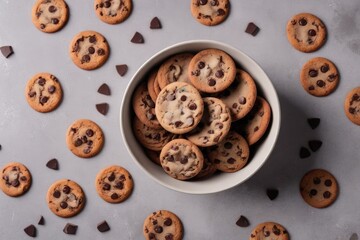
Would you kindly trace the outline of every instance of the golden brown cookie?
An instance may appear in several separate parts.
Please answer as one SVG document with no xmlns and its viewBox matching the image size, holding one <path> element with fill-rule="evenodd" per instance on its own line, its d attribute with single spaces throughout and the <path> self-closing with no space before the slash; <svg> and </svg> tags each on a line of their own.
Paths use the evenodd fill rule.
<svg viewBox="0 0 360 240">
<path fill-rule="evenodd" d="M 230 9 L 230 4 L 229 0 L 191 0 L 191 12 L 193 17 L 199 22 L 204 25 L 210 26 L 217 25 L 223 22 L 227 17 L 229 13 Z"/>
<path fill-rule="evenodd" d="M 96 191 L 102 199 L 110 203 L 119 203 L 125 201 L 131 194 L 134 186 L 133 182 L 132 177 L 128 171 L 124 168 L 119 166 L 113 165 L 102 170 L 98 173 L 95 182 Z"/>
<path fill-rule="evenodd" d="M 346 116 L 350 119 L 349 120 L 358 125 L 360 125 L 360 87 L 359 87 L 352 89 L 347 95 L 345 101 L 344 108 Z"/>
<path fill-rule="evenodd" d="M 336 199 L 339 191 L 337 182 L 335 178 L 332 174 L 325 170 L 321 169 L 315 169 L 306 173 L 303 177 L 300 183 L 300 191 L 301 195 L 305 201 L 307 203 L 311 206 L 317 208 L 323 208 L 327 207 L 333 203 Z"/>
<path fill-rule="evenodd" d="M 69 50 L 70 56 L 75 65 L 82 69 L 87 70 L 92 70 L 101 67 L 105 63 L 109 56 L 110 51 L 109 46 L 106 39 L 101 34 L 94 31 L 84 31 L 77 34 L 73 39 L 70 45 Z"/>
<path fill-rule="evenodd" d="M 315 51 L 321 47 L 325 43 L 327 34 L 326 28 L 322 21 L 317 17 L 309 13 L 301 13 L 294 16 L 288 21 L 287 28 L 287 37 L 292 46 L 298 50 L 304 52 L 311 52 Z"/>
<path fill-rule="evenodd" d="M 145 149 L 145 152 L 149 159 L 156 164 L 160 166 L 161 166 L 160 159 L 160 151 L 154 151 L 149 149 Z"/>
<path fill-rule="evenodd" d="M 265 223 L 258 224 L 252 231 L 249 240 L 289 240 L 290 238 L 288 233 L 286 229 L 281 225 L 277 223 L 273 222 L 263 222 Z"/>
<path fill-rule="evenodd" d="M 67 131 L 66 136 L 66 142 L 69 149 L 72 153 L 79 157 L 85 158 L 89 158 L 94 156 L 98 154 L 101 150 L 103 146 L 104 140 L 104 136 L 102 131 L 100 127 L 96 123 L 86 119 L 79 119 L 70 125 Z"/>
<path fill-rule="evenodd" d="M 14 197 L 20 196 L 27 192 L 31 185 L 32 180 L 30 172 L 28 170 L 23 164 L 15 162 L 10 162 L 3 167 L 1 171 L 0 187 L 3 192 L 9 196 Z"/>
<path fill-rule="evenodd" d="M 63 28 L 67 21 L 68 20 L 69 12 L 68 6 L 64 0 L 37 0 L 34 4 L 32 10 L 32 21 L 36 28 L 43 32 L 50 33 L 58 31 Z"/>
<path fill-rule="evenodd" d="M 132 8 L 132 1 L 130 0 L 95 0 L 94 2 L 94 6 L 96 14 L 100 20 L 106 23 L 111 24 L 117 24 L 122 22 L 126 20 L 129 16 L 131 12 Z"/>
<path fill-rule="evenodd" d="M 28 103 L 33 109 L 39 112 L 43 113 L 52 111 L 58 107 L 61 102 L 63 94 L 61 86 L 58 80 L 54 75 L 47 73 L 38 73 L 30 79 L 27 83 L 25 90 L 25 96 Z"/>
<path fill-rule="evenodd" d="M 158 92 L 155 88 L 155 81 L 157 78 L 157 69 L 155 69 L 151 71 L 147 78 L 147 86 L 148 92 L 153 102 L 155 103 L 159 92 L 161 91 L 159 90 Z"/>
<path fill-rule="evenodd" d="M 52 184 L 49 188 L 47 193 L 46 200 L 48 204 L 49 209 L 56 215 L 60 217 L 64 217 L 65 218 L 74 216 L 82 211 L 85 204 L 85 195 L 81 187 L 75 182 L 68 179 L 61 179 Z"/>
<path fill-rule="evenodd" d="M 173 213 L 169 211 L 165 210 L 158 210 L 160 211 L 154 212 L 147 217 L 144 222 L 143 228 L 143 232 L 145 239 L 150 240 L 183 240 L 183 226 L 180 219 Z"/>
<path fill-rule="evenodd" d="M 206 148 L 202 148 L 201 150 L 203 154 L 204 161 L 203 166 L 201 170 L 201 171 L 193 178 L 197 180 L 200 179 L 204 179 L 209 177 L 214 174 L 217 170 L 217 168 L 215 164 L 207 155 Z"/>
</svg>

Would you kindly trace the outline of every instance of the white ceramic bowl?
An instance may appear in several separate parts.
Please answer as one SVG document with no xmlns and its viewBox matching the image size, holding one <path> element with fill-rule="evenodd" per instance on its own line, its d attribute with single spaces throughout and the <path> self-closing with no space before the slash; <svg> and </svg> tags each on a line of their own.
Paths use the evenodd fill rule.
<svg viewBox="0 0 360 240">
<path fill-rule="evenodd" d="M 252 176 L 265 162 L 274 148 L 280 129 L 280 107 L 277 94 L 270 80 L 265 73 L 257 63 L 241 51 L 235 48 L 220 42 L 205 40 L 195 40 L 176 44 L 166 48 L 153 56 L 142 65 L 134 75 L 127 87 L 124 94 L 120 111 L 120 127 L 125 144 L 134 161 L 146 174 L 159 183 L 171 189 L 181 192 L 195 194 L 203 194 L 219 192 L 233 187 L 243 182 Z M 270 104 L 272 109 L 272 120 L 270 123 L 268 133 L 265 138 L 259 146 L 250 161 L 244 168 L 237 172 L 233 173 L 222 173 L 203 180 L 189 181 L 182 181 L 174 179 L 166 174 L 164 170 L 148 159 L 134 135 L 132 131 L 132 96 L 135 89 L 139 82 L 144 80 L 146 75 L 153 67 L 172 55 L 183 52 L 196 52 L 209 48 L 216 48 L 224 51 L 231 55 L 239 67 L 250 73 L 254 79 L 261 95 L 265 97 Z"/>
</svg>

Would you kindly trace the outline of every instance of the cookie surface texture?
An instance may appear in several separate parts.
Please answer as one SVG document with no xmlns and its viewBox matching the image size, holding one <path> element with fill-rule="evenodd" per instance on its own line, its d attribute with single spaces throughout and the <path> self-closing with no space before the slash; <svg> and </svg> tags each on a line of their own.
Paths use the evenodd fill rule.
<svg viewBox="0 0 360 240">
<path fill-rule="evenodd" d="M 200 23 L 204 25 L 210 26 L 217 25 L 223 22 L 227 17 L 229 13 L 230 9 L 230 4 L 229 0 L 191 0 L 191 12 L 193 17 Z"/>
<path fill-rule="evenodd" d="M 286 229 L 281 225 L 277 223 L 273 222 L 263 222 L 265 223 L 258 224 L 252 231 L 249 240 L 289 240 L 290 238 L 288 233 Z"/>
<path fill-rule="evenodd" d="M 79 119 L 69 126 L 66 135 L 66 142 L 69 149 L 72 153 L 79 157 L 85 158 L 89 158 L 94 156 L 98 154 L 101 150 L 103 146 L 104 140 L 104 136 L 102 131 L 100 127 L 94 122 L 90 120 L 84 119 Z"/>
<path fill-rule="evenodd" d="M 358 125 L 360 125 L 360 87 L 359 87 L 352 89 L 347 95 L 345 101 L 344 107 L 345 113 L 349 120 Z"/>
<path fill-rule="evenodd" d="M 33 109 L 37 111 L 42 113 L 49 112 L 54 110 L 58 107 L 62 100 L 63 92 L 60 83 L 57 78 L 53 75 L 49 73 L 38 73 L 30 79 L 27 83 L 25 90 L 25 96 L 28 103 Z"/>
<path fill-rule="evenodd" d="M 32 179 L 31 175 L 28 169 L 23 164 L 16 162 L 10 162 L 3 167 L 1 171 L 0 187 L 3 192 L 9 196 L 14 197 L 20 196 L 27 192 L 31 185 Z"/>
<path fill-rule="evenodd" d="M 106 23 L 111 24 L 117 24 L 122 22 L 126 20 L 129 16 L 131 12 L 132 8 L 132 1 L 130 0 L 95 0 L 94 5 L 95 10 L 96 14 L 100 20 Z"/>
</svg>

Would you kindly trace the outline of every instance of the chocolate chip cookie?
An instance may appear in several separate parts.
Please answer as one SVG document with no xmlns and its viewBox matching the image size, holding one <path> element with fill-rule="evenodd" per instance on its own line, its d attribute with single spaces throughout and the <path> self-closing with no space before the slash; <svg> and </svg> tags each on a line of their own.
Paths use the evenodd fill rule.
<svg viewBox="0 0 360 240">
<path fill-rule="evenodd" d="M 92 70 L 101 67 L 105 63 L 108 58 L 110 49 L 106 39 L 101 34 L 94 31 L 84 31 L 77 34 L 73 39 L 70 45 L 69 53 L 71 58 L 75 65 L 82 69 L 87 70 Z"/>
<path fill-rule="evenodd" d="M 217 170 L 217 168 L 215 164 L 207 155 L 206 148 L 202 148 L 204 149 L 200 149 L 203 154 L 204 161 L 203 166 L 200 172 L 196 175 L 194 179 L 198 180 L 199 179 L 204 179 L 209 177 L 214 174 Z"/>
<path fill-rule="evenodd" d="M 61 102 L 63 94 L 62 93 L 62 89 L 60 84 L 58 80 L 54 75 L 47 73 L 38 73 L 30 79 L 27 83 L 25 90 L 25 96 L 28 103 L 33 109 L 39 112 L 43 113 L 52 111 L 58 107 Z"/>
<path fill-rule="evenodd" d="M 99 19 L 106 23 L 111 24 L 117 24 L 122 22 L 126 20 L 129 16 L 131 12 L 132 8 L 132 1 L 130 0 L 95 0 L 94 5 L 95 11 Z"/>
<path fill-rule="evenodd" d="M 61 179 L 52 184 L 49 188 L 47 193 L 46 200 L 48 204 L 49 209 L 57 216 L 65 218 L 74 216 L 79 213 L 80 213 L 83 208 L 85 204 L 85 195 L 81 187 L 75 182 L 68 179 Z"/>
<path fill-rule="evenodd" d="M 98 154 L 101 150 L 103 146 L 104 140 L 104 136 L 102 131 L 100 127 L 95 123 L 89 120 L 85 119 L 79 119 L 69 126 L 66 135 L 66 142 L 69 149 L 72 153 L 79 157 L 85 158 L 89 158 L 94 156 Z"/>
<path fill-rule="evenodd" d="M 248 73 L 241 69 L 237 69 L 236 77 L 232 84 L 228 88 L 221 92 L 215 95 L 219 98 L 226 104 L 229 109 L 231 114 L 232 121 L 236 121 L 246 116 L 250 111 L 253 107 L 255 103 L 257 95 L 257 89 L 254 81 Z"/>
<path fill-rule="evenodd" d="M 358 125 L 360 125 L 360 87 L 359 87 L 352 89 L 347 95 L 345 101 L 344 108 L 346 116 L 350 119 L 349 120 Z"/>
<path fill-rule="evenodd" d="M 144 124 L 136 117 L 134 119 L 133 131 L 135 136 L 142 146 L 148 149 L 155 151 L 161 151 L 162 148 L 170 141 L 176 137 L 177 136 L 169 132 L 162 128 L 160 129 L 156 129 L 149 127 Z"/>
<path fill-rule="evenodd" d="M 50 33 L 58 31 L 63 28 L 66 23 L 68 19 L 69 13 L 68 6 L 64 0 L 37 0 L 34 4 L 32 10 L 32 21 L 36 28 L 43 32 Z"/>
<path fill-rule="evenodd" d="M 204 113 L 201 121 L 194 130 L 187 134 L 187 139 L 194 143 L 195 145 L 203 147 L 207 147 L 215 145 L 222 141 L 225 138 L 229 131 L 231 126 L 231 117 L 230 112 L 227 106 L 219 99 L 211 97 L 203 98 L 204 106 Z"/>
<path fill-rule="evenodd" d="M 191 12 L 193 16 L 196 20 L 202 24 L 209 26 L 217 25 L 224 21 L 227 17 L 229 13 L 230 9 L 230 4 L 229 0 L 191 0 Z"/>
<path fill-rule="evenodd" d="M 163 128 L 170 132 L 177 134 L 181 134 L 186 133 L 190 131 L 195 128 L 200 121 L 202 117 L 204 108 L 204 104 L 202 99 L 198 91 L 191 85 L 187 83 L 183 82 L 175 82 L 168 85 L 162 89 L 158 96 L 155 107 L 155 112 L 158 120 Z"/>
<path fill-rule="evenodd" d="M 188 72 L 191 83 L 199 90 L 203 92 L 209 93 L 213 93 L 222 91 L 229 87 L 234 80 L 236 75 L 236 67 L 234 62 L 232 58 L 226 53 L 220 50 L 216 49 L 207 49 L 201 51 L 194 56 L 189 64 L 189 68 Z"/>
<path fill-rule="evenodd" d="M 287 231 L 283 226 L 278 223 L 272 222 L 263 222 L 265 223 L 258 224 L 252 231 L 249 240 L 288 240 L 290 239 L 289 235 Z"/>
<path fill-rule="evenodd" d="M 333 62 L 325 58 L 317 57 L 312 59 L 305 63 L 301 71 L 300 76 L 300 81 L 305 91 L 312 95 L 320 97 L 321 96 L 327 96 L 335 90 L 338 85 L 339 81 L 339 74 L 337 69 Z"/>
<path fill-rule="evenodd" d="M 301 195 L 305 201 L 307 203 L 311 206 L 317 208 L 323 208 L 327 207 L 333 203 L 336 199 L 339 191 L 337 182 L 335 178 L 332 174 L 325 170 L 321 169 L 315 169 L 306 173 L 303 177 L 300 183 L 300 191 Z"/>
<path fill-rule="evenodd" d="M 158 210 L 160 211 L 154 212 L 147 217 L 144 222 L 143 228 L 143 232 L 145 239 L 150 240 L 179 240 L 183 239 L 183 226 L 179 218 L 173 213 L 169 211 L 165 210 Z"/>
<path fill-rule="evenodd" d="M 3 167 L 1 171 L 0 187 L 3 192 L 9 196 L 14 197 L 16 197 L 22 195 L 27 192 L 31 185 L 32 180 L 31 175 L 27 168 L 22 164 L 17 162 L 10 162 Z"/>
<path fill-rule="evenodd" d="M 191 60 L 194 55 L 190 53 L 182 53 L 172 56 L 163 62 L 160 67 L 158 72 L 157 77 L 158 82 L 161 89 L 165 87 L 167 85 L 174 82 L 185 82 L 190 83 L 190 81 L 188 75 L 188 70 L 189 64 Z"/>
<path fill-rule="evenodd" d="M 119 203 L 124 201 L 131 195 L 133 188 L 133 182 L 132 177 L 128 171 L 122 167 L 114 165 L 106 168 L 102 170 L 98 173 L 95 181 L 95 185 L 97 192 L 101 198 L 110 203 Z"/>
<path fill-rule="evenodd" d="M 160 166 L 161 166 L 160 159 L 160 151 L 154 151 L 149 149 L 145 149 L 145 152 L 149 159 L 156 164 Z"/>
<path fill-rule="evenodd" d="M 225 172 L 234 172 L 238 171 L 243 168 L 246 164 L 249 158 L 250 153 L 248 144 L 244 138 L 240 135 L 234 131 L 230 131 L 223 141 L 218 144 L 207 149 L 207 155 L 210 160 L 213 161 L 218 170 Z"/>
<path fill-rule="evenodd" d="M 139 120 L 147 126 L 153 128 L 157 129 L 161 129 L 161 126 L 159 122 L 155 113 L 155 103 L 152 99 L 149 93 L 147 86 L 147 83 L 148 82 L 144 81 L 138 85 L 132 97 L 132 104 L 135 114 L 139 119 Z"/>
<path fill-rule="evenodd" d="M 287 36 L 288 40 L 293 47 L 300 51 L 305 52 L 311 52 L 315 51 L 320 48 L 324 44 L 326 40 L 327 32 L 326 28 L 322 21 L 317 17 L 309 13 L 301 13 L 294 16 L 288 21 L 287 28 Z"/>
<path fill-rule="evenodd" d="M 204 160 L 203 155 L 199 148 L 194 144 L 187 140 L 183 139 L 175 139 L 166 144 L 161 151 L 160 156 L 160 162 L 163 168 L 167 174 L 176 179 L 181 180 L 187 180 L 197 175 L 202 169 Z"/>
<path fill-rule="evenodd" d="M 151 71 L 147 78 L 147 89 L 150 96 L 153 102 L 155 103 L 158 95 L 161 89 L 155 89 L 155 81 L 157 78 L 157 73 L 158 73 L 157 69 L 155 69 Z"/>
<path fill-rule="evenodd" d="M 254 106 L 247 116 L 243 119 L 233 124 L 235 130 L 246 139 L 249 145 L 255 144 L 265 133 L 269 125 L 271 118 L 271 109 L 269 103 L 265 99 L 261 97 L 257 97 L 256 101 Z"/>
</svg>

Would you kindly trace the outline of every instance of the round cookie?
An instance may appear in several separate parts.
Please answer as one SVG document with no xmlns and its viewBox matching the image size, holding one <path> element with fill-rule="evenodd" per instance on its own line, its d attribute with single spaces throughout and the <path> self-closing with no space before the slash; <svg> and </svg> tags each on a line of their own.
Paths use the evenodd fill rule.
<svg viewBox="0 0 360 240">
<path fill-rule="evenodd" d="M 158 82 L 157 78 L 155 78 L 154 83 L 154 90 L 157 97 L 161 91 L 161 89 Z M 153 102 L 156 102 L 156 98 L 155 101 Z"/>
<path fill-rule="evenodd" d="M 269 125 L 271 118 L 271 110 L 270 106 L 266 100 L 261 97 L 257 97 L 256 101 L 254 106 L 247 116 L 243 119 L 235 123 L 234 127 L 247 141 L 249 145 L 255 144 L 265 133 Z"/>
<path fill-rule="evenodd" d="M 223 101 L 230 110 L 231 116 L 232 121 L 236 121 L 246 116 L 250 111 L 253 107 L 255 103 L 257 95 L 257 89 L 254 81 L 250 75 L 246 72 L 240 69 L 237 69 L 236 77 L 230 87 L 219 93 L 215 96 Z"/>
<path fill-rule="evenodd" d="M 339 74 L 337 69 L 335 65 L 329 60 L 321 57 L 317 57 L 312 59 L 305 63 L 301 71 L 300 76 L 300 81 L 305 91 L 312 95 L 320 97 L 321 96 L 326 96 L 333 92 L 336 88 L 339 82 Z"/>
<path fill-rule="evenodd" d="M 85 204 L 85 195 L 81 187 L 75 182 L 71 180 L 67 179 L 61 179 L 52 184 L 49 188 L 47 193 L 46 200 L 48 204 L 49 209 L 57 216 L 65 218 L 74 216 L 79 213 L 80 213 L 83 208 Z"/>
<path fill-rule="evenodd" d="M 134 92 L 132 99 L 132 103 L 133 109 L 137 117 L 143 123 L 147 126 L 153 128 L 157 129 L 161 129 L 161 126 L 155 113 L 155 103 L 152 99 L 149 93 L 147 86 L 148 85 L 146 81 L 144 81 L 138 85 Z"/>
<path fill-rule="evenodd" d="M 101 67 L 105 63 L 108 58 L 110 51 L 109 46 L 106 39 L 101 34 L 94 31 L 84 31 L 77 34 L 73 39 L 70 45 L 69 52 L 71 58 L 75 65 L 82 69 L 87 70 L 92 70 Z"/>
<path fill-rule="evenodd" d="M 315 169 L 306 173 L 303 177 L 300 183 L 300 191 L 301 195 L 305 201 L 307 203 L 311 206 L 317 208 L 323 208 L 327 207 L 333 203 L 336 199 L 338 195 L 338 186 L 337 182 L 335 178 L 332 174 L 325 170 L 321 169 Z"/>
<path fill-rule="evenodd" d="M 23 164 L 15 162 L 10 162 L 3 167 L 1 171 L 0 187 L 3 192 L 9 196 L 14 197 L 20 196 L 27 192 L 31 185 L 32 180 L 30 172 L 28 170 Z"/>
<path fill-rule="evenodd" d="M 132 8 L 132 1 L 130 0 L 95 0 L 94 2 L 94 6 L 96 14 L 100 20 L 106 23 L 111 24 L 117 24 L 122 22 L 126 20 L 129 16 L 131 12 Z"/>
<path fill-rule="evenodd" d="M 148 92 L 153 102 L 156 102 L 157 97 L 160 90 L 158 92 L 155 88 L 155 81 L 157 77 L 157 70 L 153 70 L 149 75 L 147 81 L 147 86 Z"/>
<path fill-rule="evenodd" d="M 286 229 L 281 225 L 277 223 L 273 222 L 263 222 L 265 223 L 258 224 L 252 231 L 249 240 L 289 240 L 290 238 L 288 233 Z"/>
<path fill-rule="evenodd" d="M 231 117 L 230 112 L 227 106 L 219 99 L 211 97 L 203 98 L 204 106 L 204 113 L 201 121 L 194 130 L 187 134 L 187 139 L 195 144 L 195 145 L 203 147 L 207 147 L 215 145 L 222 141 L 225 138 L 229 131 L 231 126 Z"/>
<path fill-rule="evenodd" d="M 144 149 L 146 154 L 149 158 L 151 161 L 160 166 L 161 166 L 160 159 L 160 151 L 155 151 L 148 149 Z"/>
<path fill-rule="evenodd" d="M 236 68 L 235 63 L 231 57 L 226 53 L 220 50 L 216 49 L 207 49 L 201 51 L 194 56 L 190 62 L 188 72 L 191 83 L 199 90 L 203 92 L 209 93 L 213 93 L 222 91 L 229 87 L 234 80 L 236 75 Z"/>
<path fill-rule="evenodd" d="M 34 4 L 32 10 L 32 21 L 36 28 L 43 32 L 52 33 L 60 30 L 66 23 L 68 19 L 69 13 L 68 6 L 64 0 L 37 0 Z"/>
<path fill-rule="evenodd" d="M 181 53 L 172 56 L 163 62 L 160 67 L 157 76 L 158 82 L 161 89 L 165 87 L 167 85 L 174 82 L 186 82 L 190 84 L 191 84 L 189 79 L 188 76 L 188 70 L 189 64 L 191 60 L 194 55 L 190 53 Z"/>
<path fill-rule="evenodd" d="M 202 169 L 204 161 L 203 154 L 196 145 L 187 140 L 183 139 L 175 139 L 166 144 L 161 151 L 160 156 L 160 162 L 163 168 L 167 174 L 176 179 L 181 180 L 187 180 L 197 175 Z"/>
<path fill-rule="evenodd" d="M 352 89 L 347 95 L 345 101 L 344 108 L 346 116 L 350 119 L 349 120 L 358 125 L 360 125 L 360 87 L 359 87 Z"/>
<path fill-rule="evenodd" d="M 154 212 L 147 217 L 144 222 L 143 228 L 143 232 L 145 239 L 150 240 L 183 240 L 183 226 L 179 218 L 173 213 L 169 211 L 165 210 L 158 210 L 160 211 Z"/>
<path fill-rule="evenodd" d="M 193 17 L 200 23 L 204 25 L 210 26 L 217 25 L 224 21 L 227 17 L 229 13 L 230 9 L 230 4 L 229 0 L 191 0 L 191 12 Z"/>
<path fill-rule="evenodd" d="M 133 188 L 133 182 L 132 177 L 128 171 L 122 167 L 114 165 L 102 170 L 97 174 L 95 182 L 96 191 L 102 199 L 110 203 L 119 203 L 124 201 L 131 195 Z"/>
<path fill-rule="evenodd" d="M 293 47 L 302 52 L 306 52 L 306 53 L 315 51 L 321 47 L 325 43 L 327 34 L 326 28 L 322 21 L 317 17 L 309 13 L 301 13 L 294 16 L 288 21 L 287 26 L 287 36 L 288 40 Z"/>
<path fill-rule="evenodd" d="M 248 144 L 244 138 L 241 135 L 231 130 L 224 140 L 218 144 L 207 149 L 207 155 L 210 160 L 213 161 L 217 169 L 223 172 L 234 172 L 238 171 L 243 168 L 246 164 L 249 158 L 250 152 Z"/>
<path fill-rule="evenodd" d="M 186 133 L 194 129 L 200 121 L 202 117 L 204 108 L 204 104 L 202 99 L 198 91 L 191 85 L 187 83 L 183 82 L 175 82 L 170 84 L 163 88 L 157 98 L 155 109 L 156 116 L 160 123 L 162 127 L 171 132 L 177 134 L 181 134 Z"/>
<path fill-rule="evenodd" d="M 79 119 L 70 125 L 67 131 L 66 136 L 66 142 L 69 149 L 74 154 L 79 157 L 85 158 L 89 158 L 94 156 L 98 154 L 101 150 L 103 146 L 104 140 L 104 136 L 102 131 L 100 127 L 95 123 L 89 120 L 85 119 Z"/>
<path fill-rule="evenodd" d="M 151 128 L 142 123 L 136 116 L 134 119 L 133 131 L 135 136 L 142 146 L 143 146 L 148 149 L 155 151 L 161 151 L 162 148 L 170 141 L 176 137 L 177 136 L 173 134 L 161 128 L 162 129 L 157 129 Z"/>
<path fill-rule="evenodd" d="M 61 102 L 63 94 L 62 93 L 62 89 L 60 84 L 58 80 L 54 75 L 47 73 L 38 73 L 30 79 L 27 83 L 25 90 L 25 96 L 28 103 L 33 109 L 39 112 L 43 113 L 52 111 L 58 107 Z"/>
<path fill-rule="evenodd" d="M 207 154 L 205 150 L 207 148 L 205 148 L 201 150 L 203 154 L 204 161 L 203 166 L 200 172 L 196 175 L 194 179 L 198 180 L 199 179 L 203 179 L 208 177 L 214 174 L 217 170 L 217 168 L 213 161 L 208 157 L 207 158 Z"/>
</svg>

